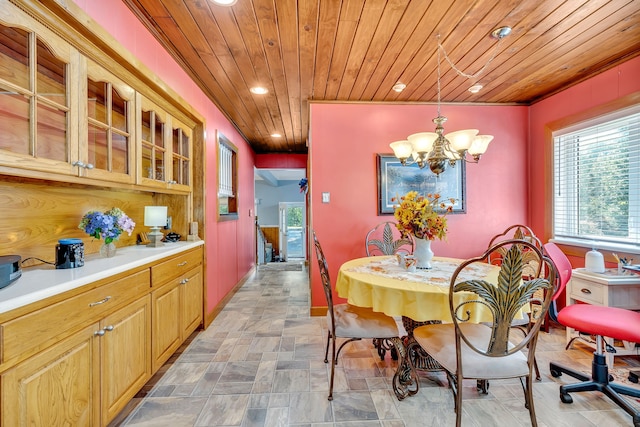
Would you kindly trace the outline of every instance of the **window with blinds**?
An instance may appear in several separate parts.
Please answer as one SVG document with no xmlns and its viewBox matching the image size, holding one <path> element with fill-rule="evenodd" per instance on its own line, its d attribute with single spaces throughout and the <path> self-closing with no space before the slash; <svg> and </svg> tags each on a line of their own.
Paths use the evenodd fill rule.
<svg viewBox="0 0 640 427">
<path fill-rule="evenodd" d="M 581 241 L 587 246 L 596 242 L 600 245 L 640 245 L 640 105 L 553 133 L 554 143 L 554 238 Z"/>
<path fill-rule="evenodd" d="M 218 136 L 218 210 L 219 218 L 237 217 L 237 190 L 238 186 L 237 179 L 237 150 L 230 141 L 220 134 Z"/>
</svg>

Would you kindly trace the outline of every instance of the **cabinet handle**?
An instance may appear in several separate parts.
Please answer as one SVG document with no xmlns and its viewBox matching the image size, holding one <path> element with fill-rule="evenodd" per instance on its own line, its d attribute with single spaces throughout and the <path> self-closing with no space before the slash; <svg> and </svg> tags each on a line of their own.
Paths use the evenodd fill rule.
<svg viewBox="0 0 640 427">
<path fill-rule="evenodd" d="M 105 332 L 104 330 L 97 330 L 99 331 L 95 331 L 94 334 L 96 336 L 102 336 L 106 333 Z"/>
<path fill-rule="evenodd" d="M 179 267 L 181 267 L 187 265 L 188 262 L 186 261 L 184 261 L 176 265 Z"/>
<path fill-rule="evenodd" d="M 94 167 L 94 165 L 90 163 L 86 164 L 84 167 L 87 169 L 93 169 Z"/>
<path fill-rule="evenodd" d="M 586 288 L 582 288 L 581 291 L 583 293 L 587 294 L 591 294 L 591 291 L 590 290 Z"/>
<path fill-rule="evenodd" d="M 72 166 L 85 167 L 85 166 L 84 162 L 80 161 L 74 161 L 72 164 Z"/>
<path fill-rule="evenodd" d="M 102 329 L 105 331 L 111 331 L 115 328 L 114 327 L 113 325 L 109 325 L 105 327 Z"/>
<path fill-rule="evenodd" d="M 186 278 L 180 281 L 181 286 L 182 285 L 183 285 L 189 282 L 189 280 L 190 279 Z"/>
<path fill-rule="evenodd" d="M 103 299 L 102 300 L 90 303 L 89 306 L 91 307 L 106 303 L 107 302 L 113 297 L 109 296 L 108 296 Z"/>
</svg>

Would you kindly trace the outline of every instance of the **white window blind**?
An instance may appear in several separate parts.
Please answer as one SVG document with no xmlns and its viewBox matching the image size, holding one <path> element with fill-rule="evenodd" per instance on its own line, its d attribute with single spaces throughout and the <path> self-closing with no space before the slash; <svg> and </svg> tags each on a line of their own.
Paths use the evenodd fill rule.
<svg viewBox="0 0 640 427">
<path fill-rule="evenodd" d="M 587 245 L 596 242 L 614 245 L 640 245 L 640 106 L 554 133 L 554 238 L 564 238 L 582 241 Z"/>
<path fill-rule="evenodd" d="M 220 144 L 219 147 L 219 180 L 218 197 L 234 197 L 233 188 L 233 150 L 224 144 Z"/>
</svg>

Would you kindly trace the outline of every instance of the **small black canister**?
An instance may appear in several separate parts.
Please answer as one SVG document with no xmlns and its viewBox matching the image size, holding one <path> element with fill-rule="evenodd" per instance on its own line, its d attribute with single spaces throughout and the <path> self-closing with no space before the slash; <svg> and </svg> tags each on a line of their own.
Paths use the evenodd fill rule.
<svg viewBox="0 0 640 427">
<path fill-rule="evenodd" d="M 60 239 L 56 247 L 56 269 L 62 269 L 82 267 L 84 264 L 84 245 L 81 239 L 73 238 L 67 239 Z"/>
</svg>

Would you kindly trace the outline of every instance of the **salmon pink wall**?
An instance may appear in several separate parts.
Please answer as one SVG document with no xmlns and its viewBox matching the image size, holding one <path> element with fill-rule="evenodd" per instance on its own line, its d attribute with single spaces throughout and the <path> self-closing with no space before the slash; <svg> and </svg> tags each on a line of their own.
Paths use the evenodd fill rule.
<svg viewBox="0 0 640 427">
<path fill-rule="evenodd" d="M 544 218 L 550 218 L 544 213 L 551 212 L 550 197 L 545 195 L 550 191 L 552 183 L 551 177 L 547 177 L 545 172 L 552 159 L 552 142 L 548 139 L 545 130 L 551 123 L 577 115 L 596 116 L 589 111 L 601 110 L 605 105 L 633 94 L 640 95 L 640 56 L 605 72 L 535 104 L 530 107 L 530 148 L 528 153 L 531 183 L 529 187 L 529 203 L 531 224 L 536 234 L 547 240 L 552 237 L 552 224 Z M 581 257 L 571 257 L 573 267 L 582 267 L 585 260 Z"/>
<path fill-rule="evenodd" d="M 211 312 L 222 299 L 255 265 L 255 232 L 253 207 L 254 203 L 254 168 L 255 154 L 234 127 L 163 48 L 121 1 L 76 0 L 77 4 L 162 81 L 204 117 L 206 122 L 206 189 L 207 193 L 205 210 L 207 218 L 205 242 L 207 275 L 205 279 L 207 290 L 207 313 Z M 216 208 L 217 179 L 216 158 L 216 130 L 225 135 L 239 150 L 239 220 L 218 223 L 215 216 Z"/>
<path fill-rule="evenodd" d="M 435 126 L 431 121 L 437 114 L 435 105 L 367 104 L 343 104 L 311 103 L 309 156 L 310 164 L 311 226 L 316 232 L 329 265 L 331 278 L 335 280 L 340 265 L 347 260 L 365 256 L 364 240 L 366 233 L 378 223 L 394 217 L 377 215 L 377 190 L 376 153 L 391 153 L 389 143 L 417 132 L 434 130 Z M 442 113 L 449 118 L 445 125 L 445 132 L 475 127 L 483 133 L 496 136 L 479 164 L 466 164 L 466 213 L 448 216 L 448 237 L 446 241 L 433 241 L 432 248 L 436 255 L 465 258 L 480 253 L 494 235 L 502 231 L 507 225 L 527 222 L 527 106 L 442 105 Z M 312 307 L 326 306 L 314 253 L 311 257 Z M 322 192 L 330 192 L 330 203 L 322 203 Z"/>
<path fill-rule="evenodd" d="M 257 154 L 256 157 L 255 164 L 256 168 L 275 169 L 306 169 L 307 165 L 307 154 L 287 154 L 275 153 L 273 154 Z"/>
</svg>

